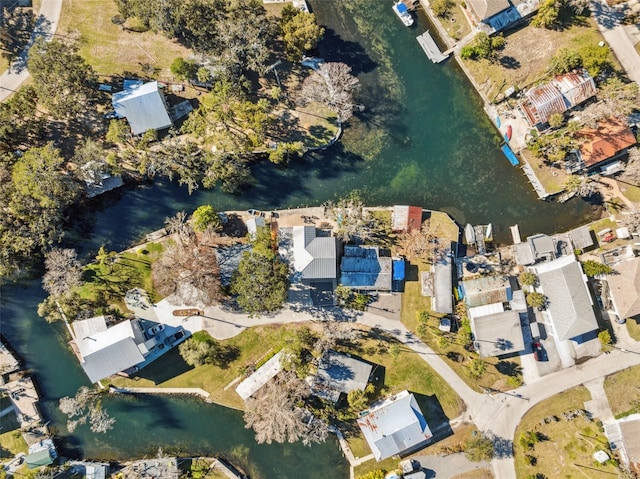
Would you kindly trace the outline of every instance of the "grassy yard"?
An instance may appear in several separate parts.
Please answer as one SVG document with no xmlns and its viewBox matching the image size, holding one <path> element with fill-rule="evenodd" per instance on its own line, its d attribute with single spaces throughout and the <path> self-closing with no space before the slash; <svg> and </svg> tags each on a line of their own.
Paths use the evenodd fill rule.
<svg viewBox="0 0 640 479">
<path fill-rule="evenodd" d="M 471 28 L 463 11 L 463 6 L 464 2 L 454 2 L 454 4 L 449 11 L 446 18 L 438 18 L 442 26 L 450 37 L 455 40 L 460 40 L 470 32 Z"/>
<path fill-rule="evenodd" d="M 556 168 L 545 165 L 543 158 L 537 158 L 527 150 L 523 150 L 521 154 L 525 160 L 529 163 L 537 177 L 545 189 L 550 194 L 555 194 L 563 191 L 565 183 L 570 176 L 563 168 Z"/>
<path fill-rule="evenodd" d="M 637 341 L 640 341 L 640 321 L 637 320 L 632 318 L 628 318 L 626 322 L 626 326 L 629 333 L 632 338 Z"/>
<path fill-rule="evenodd" d="M 637 388 L 640 383 L 640 366 L 635 366 L 606 377 L 604 385 L 605 390 L 612 412 L 616 417 L 631 412 L 635 412 L 632 402 L 640 400 L 640 389 Z"/>
<path fill-rule="evenodd" d="M 586 45 L 597 45 L 602 39 L 593 19 L 588 17 L 585 26 L 572 26 L 562 31 L 549 30 L 542 28 L 536 28 L 528 26 L 506 36 L 506 46 L 500 53 L 500 59 L 494 63 L 487 60 L 474 61 L 470 60 L 463 61 L 469 70 L 483 93 L 489 100 L 493 100 L 498 94 L 513 86 L 519 89 L 526 89 L 548 76 L 548 68 L 551 57 L 561 48 L 577 49 Z M 609 57 L 613 64 L 618 65 L 611 51 Z"/>
<path fill-rule="evenodd" d="M 115 2 L 111 0 L 64 0 L 61 18 L 57 33 L 74 38 L 79 37 L 80 54 L 92 65 L 99 75 L 118 75 L 126 72 L 141 76 L 149 76 L 148 70 L 143 71 L 142 65 L 150 65 L 153 69 L 152 77 L 172 81 L 172 75 L 169 70 L 170 63 L 177 57 L 188 57 L 192 55 L 191 51 L 174 41 L 168 39 L 161 34 L 150 31 L 141 33 L 125 30 L 111 22 L 111 18 L 118 14 Z"/>
<path fill-rule="evenodd" d="M 619 183 L 620 190 L 626 198 L 635 203 L 640 203 L 640 189 L 639 187 L 627 184 Z"/>
<path fill-rule="evenodd" d="M 490 470 L 485 468 L 481 468 L 461 474 L 457 475 L 451 477 L 451 479 L 493 479 L 493 474 Z"/>
<path fill-rule="evenodd" d="M 21 434 L 15 415 L 11 414 L 2 418 L 2 430 L 7 432 L 0 434 L 0 461 L 8 459 L 21 452 L 27 453 L 28 447 Z"/>
<path fill-rule="evenodd" d="M 429 218 L 429 234 L 436 236 L 439 238 L 444 238 L 456 243 L 459 239 L 460 229 L 453 219 L 446 213 L 438 211 L 431 211 Z"/>
<path fill-rule="evenodd" d="M 586 388 L 580 386 L 541 402 L 525 415 L 516 431 L 514 445 L 516 477 L 525 478 L 535 473 L 551 478 L 579 478 L 588 477 L 597 479 L 615 476 L 618 470 L 615 464 L 598 465 L 592 456 L 598 450 L 604 450 L 609 453 L 608 442 L 599 424 L 580 415 L 572 419 L 565 418 L 562 413 L 584 409 L 584 402 L 592 399 Z M 532 449 L 528 450 L 520 444 L 519 439 L 524 432 L 534 431 L 539 434 L 540 440 Z M 526 465 L 525 456 L 533 457 L 534 464 Z"/>
</svg>

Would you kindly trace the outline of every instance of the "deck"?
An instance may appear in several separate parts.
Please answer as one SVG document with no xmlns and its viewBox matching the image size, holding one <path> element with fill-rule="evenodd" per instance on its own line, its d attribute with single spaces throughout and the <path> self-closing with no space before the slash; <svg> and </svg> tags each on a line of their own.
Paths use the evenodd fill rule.
<svg viewBox="0 0 640 479">
<path fill-rule="evenodd" d="M 434 63 L 438 63 L 442 62 L 450 56 L 447 54 L 443 54 L 440 50 L 431 36 L 428 31 L 416 37 L 416 38 L 423 50 L 430 60 Z"/>
</svg>

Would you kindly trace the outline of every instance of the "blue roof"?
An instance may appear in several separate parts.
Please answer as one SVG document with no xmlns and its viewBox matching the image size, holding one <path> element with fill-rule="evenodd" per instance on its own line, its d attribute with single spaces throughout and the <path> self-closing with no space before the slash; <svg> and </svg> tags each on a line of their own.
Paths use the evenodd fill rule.
<svg viewBox="0 0 640 479">
<path fill-rule="evenodd" d="M 393 260 L 392 264 L 393 272 L 393 280 L 396 281 L 401 281 L 405 279 L 405 261 L 401 259 L 397 260 Z"/>
<path fill-rule="evenodd" d="M 397 9 L 399 13 L 404 13 L 408 12 L 408 10 L 405 4 L 401 2 L 400 2 L 398 3 L 397 4 Z"/>
<path fill-rule="evenodd" d="M 519 160 L 509 146 L 510 145 L 503 145 L 501 148 L 502 151 L 508 159 L 513 166 L 517 166 L 519 164 Z"/>
</svg>

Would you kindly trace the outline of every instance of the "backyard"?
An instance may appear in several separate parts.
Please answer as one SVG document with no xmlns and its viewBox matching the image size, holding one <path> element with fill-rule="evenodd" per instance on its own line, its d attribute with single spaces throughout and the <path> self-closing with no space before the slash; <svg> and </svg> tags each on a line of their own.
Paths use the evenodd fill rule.
<svg viewBox="0 0 640 479">
<path fill-rule="evenodd" d="M 611 454 L 601 423 L 597 418 L 589 419 L 584 411 L 584 402 L 590 400 L 591 396 L 586 388 L 579 386 L 541 402 L 526 414 L 516 430 L 514 445 L 516 476 L 523 479 L 540 473 L 549 478 L 576 478 L 589 477 L 593 479 L 605 478 L 617 475 L 618 469 L 614 461 L 608 461 L 604 464 L 600 464 L 592 457 L 596 451 L 601 450 Z M 520 439 L 524 434 L 535 439 L 526 442 Z"/>
<path fill-rule="evenodd" d="M 624 417 L 630 414 L 640 413 L 640 390 L 637 385 L 640 385 L 640 366 L 635 366 L 619 372 L 605 378 L 604 386 L 608 401 L 611 408 L 612 412 L 616 418 Z"/>
</svg>

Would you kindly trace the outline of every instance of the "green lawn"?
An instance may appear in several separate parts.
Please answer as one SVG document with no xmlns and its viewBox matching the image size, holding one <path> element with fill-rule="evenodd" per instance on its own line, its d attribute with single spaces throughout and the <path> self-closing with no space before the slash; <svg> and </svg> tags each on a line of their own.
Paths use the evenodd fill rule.
<svg viewBox="0 0 640 479">
<path fill-rule="evenodd" d="M 637 341 L 640 341 L 640 320 L 632 319 L 634 318 L 629 318 L 626 322 L 626 326 L 629 333 L 632 338 Z"/>
<path fill-rule="evenodd" d="M 0 460 L 5 460 L 12 457 L 21 452 L 26 453 L 28 452 L 28 447 L 21 434 L 15 415 L 11 414 L 2 418 L 2 425 L 4 433 L 0 434 Z"/>
<path fill-rule="evenodd" d="M 640 188 L 632 185 L 624 184 L 619 183 L 620 189 L 625 197 L 631 201 L 635 203 L 640 202 Z"/>
<path fill-rule="evenodd" d="M 640 389 L 638 388 L 640 384 L 640 366 L 635 366 L 606 377 L 604 385 L 605 390 L 613 415 L 618 417 L 629 412 L 633 413 L 632 409 L 634 409 L 632 402 L 640 400 Z"/>
<path fill-rule="evenodd" d="M 514 445 L 516 477 L 523 479 L 535 473 L 542 474 L 549 478 L 577 478 L 589 477 L 595 479 L 616 477 L 618 469 L 614 464 L 597 465 L 592 456 L 598 450 L 603 450 L 610 454 L 607 440 L 599 424 L 580 415 L 573 419 L 566 419 L 562 414 L 570 410 L 584 410 L 584 402 L 590 400 L 591 396 L 586 388 L 580 386 L 547 399 L 534 407 L 523 418 L 516 431 Z M 531 450 L 527 450 L 520 444 L 519 439 L 523 433 L 529 431 L 537 431 L 543 438 Z M 526 465 L 525 455 L 535 458 L 536 465 Z"/>
<path fill-rule="evenodd" d="M 566 172 L 563 168 L 556 168 L 545 165 L 543 158 L 537 158 L 527 150 L 523 150 L 521 153 L 523 157 L 530 165 L 538 179 L 545 189 L 550 194 L 555 194 L 564 191 L 564 184 L 571 175 Z"/>
<path fill-rule="evenodd" d="M 144 76 L 148 75 L 148 69 L 144 73 L 141 64 L 148 64 L 154 68 L 153 77 L 168 80 L 173 78 L 169 70 L 170 63 L 177 57 L 190 57 L 192 52 L 175 41 L 167 39 L 164 35 L 150 31 L 142 33 L 127 31 L 111 22 L 111 18 L 118 14 L 115 2 L 111 0 L 65 0 L 57 33 L 74 37 L 80 36 L 80 54 L 92 65 L 99 75 L 112 75 L 127 72 Z"/>
</svg>

